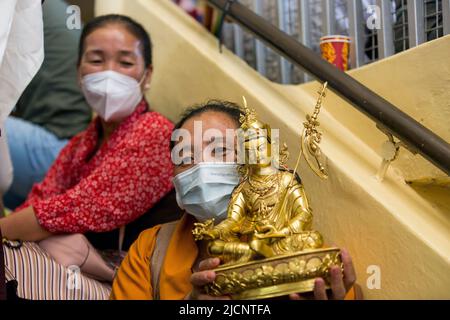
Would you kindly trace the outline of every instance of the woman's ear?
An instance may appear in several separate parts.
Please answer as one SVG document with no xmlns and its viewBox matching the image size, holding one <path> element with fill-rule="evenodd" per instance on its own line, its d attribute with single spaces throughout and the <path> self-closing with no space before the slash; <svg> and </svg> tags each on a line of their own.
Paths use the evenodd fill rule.
<svg viewBox="0 0 450 320">
<path fill-rule="evenodd" d="M 150 89 L 150 84 L 153 72 L 153 67 L 151 64 L 146 70 L 146 74 L 145 78 L 143 82 L 143 91 L 146 91 Z"/>
<path fill-rule="evenodd" d="M 82 79 L 80 69 L 78 66 L 77 71 L 77 82 L 79 87 L 81 88 L 81 83 Z"/>
</svg>

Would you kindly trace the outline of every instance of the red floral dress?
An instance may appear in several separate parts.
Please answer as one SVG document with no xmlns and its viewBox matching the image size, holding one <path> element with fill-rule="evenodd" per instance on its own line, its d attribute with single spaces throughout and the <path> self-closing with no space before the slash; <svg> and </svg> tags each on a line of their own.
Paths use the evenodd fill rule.
<svg viewBox="0 0 450 320">
<path fill-rule="evenodd" d="M 127 224 L 142 215 L 172 189 L 171 177 L 173 172 L 173 167 L 170 156 L 170 139 L 173 126 L 171 122 L 156 112 L 150 112 L 144 99 L 132 114 L 121 123 L 112 134 L 109 140 L 95 152 L 99 137 L 100 119 L 96 118 L 85 131 L 75 136 L 61 152 L 42 182 L 34 185 L 25 203 L 16 210 L 16 212 L 29 206 L 33 207 L 40 225 L 51 232 L 58 233 L 83 233 L 88 231 L 103 232 L 112 230 Z"/>
</svg>

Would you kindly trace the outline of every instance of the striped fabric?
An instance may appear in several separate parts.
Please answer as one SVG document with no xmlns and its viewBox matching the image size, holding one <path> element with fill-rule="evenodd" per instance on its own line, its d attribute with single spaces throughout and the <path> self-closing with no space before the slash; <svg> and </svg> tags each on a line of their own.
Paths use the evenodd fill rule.
<svg viewBox="0 0 450 320">
<path fill-rule="evenodd" d="M 18 249 L 13 249 L 3 245 L 5 261 L 6 281 L 15 280 L 18 282 L 17 295 L 21 298 L 32 300 L 104 300 L 109 299 L 111 286 L 85 276 L 78 272 L 78 268 L 67 268 L 57 263 L 44 251 L 35 243 L 30 242 L 26 242 Z"/>
<path fill-rule="evenodd" d="M 3 251 L 3 247 L 0 243 L 0 300 L 6 300 L 6 284 L 5 273 L 4 262 L 3 255 L 4 257 Z M 0 230 L 0 239 L 2 239 L 1 228 Z"/>
</svg>

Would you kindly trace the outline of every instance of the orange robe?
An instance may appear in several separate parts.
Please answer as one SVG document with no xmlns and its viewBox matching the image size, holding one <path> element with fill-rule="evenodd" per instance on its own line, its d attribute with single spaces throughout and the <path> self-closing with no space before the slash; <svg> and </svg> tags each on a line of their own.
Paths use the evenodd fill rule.
<svg viewBox="0 0 450 320">
<path fill-rule="evenodd" d="M 194 220 L 190 215 L 185 214 L 176 226 L 169 244 L 160 273 L 160 291 L 159 295 L 161 300 L 179 300 L 183 299 L 191 292 L 192 288 L 190 282 L 191 270 L 198 254 L 197 246 L 193 238 L 192 231 Z M 151 283 L 151 272 L 150 268 L 151 260 L 156 241 L 156 236 L 161 226 L 156 226 L 141 233 L 139 237 L 131 247 L 118 272 L 114 281 L 110 298 L 116 300 L 153 300 L 153 289 Z M 347 295 L 346 299 L 354 299 L 353 288 Z"/>
<path fill-rule="evenodd" d="M 180 221 L 176 226 L 168 246 L 163 265 L 160 272 L 160 291 L 159 295 L 161 300 L 180 300 L 185 298 L 193 288 L 190 283 L 191 269 L 197 257 L 198 251 L 197 246 L 193 238 L 192 231 L 194 220 L 190 215 L 184 215 Z M 161 226 L 156 226 L 141 233 L 139 237 L 131 247 L 118 272 L 114 281 L 110 299 L 127 300 L 153 300 L 153 289 L 151 283 L 151 272 L 150 268 L 151 260 L 156 241 L 156 236 Z"/>
</svg>

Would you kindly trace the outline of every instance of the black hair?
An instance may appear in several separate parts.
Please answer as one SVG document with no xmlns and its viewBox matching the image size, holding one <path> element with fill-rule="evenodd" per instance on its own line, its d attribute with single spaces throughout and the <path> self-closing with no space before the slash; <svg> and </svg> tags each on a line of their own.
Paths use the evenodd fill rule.
<svg viewBox="0 0 450 320">
<path fill-rule="evenodd" d="M 151 38 L 142 25 L 138 23 L 134 20 L 129 17 L 122 15 L 114 14 L 110 14 L 97 17 L 87 23 L 84 27 L 81 34 L 78 51 L 78 60 L 77 65 L 79 66 L 81 62 L 82 56 L 84 52 L 85 47 L 84 47 L 86 38 L 97 29 L 104 27 L 111 24 L 119 24 L 123 26 L 141 42 L 142 50 L 143 55 L 145 63 L 145 67 L 148 68 L 152 63 L 152 45 Z"/>
<path fill-rule="evenodd" d="M 225 114 L 231 118 L 235 122 L 238 128 L 240 125 L 240 116 L 244 113 L 239 105 L 235 103 L 229 101 L 219 100 L 210 100 L 205 103 L 194 105 L 189 107 L 182 113 L 181 118 L 175 126 L 174 131 L 181 128 L 187 120 L 200 115 L 207 112 L 217 112 Z M 174 141 L 171 141 L 171 149 L 174 147 L 175 143 Z"/>
</svg>

